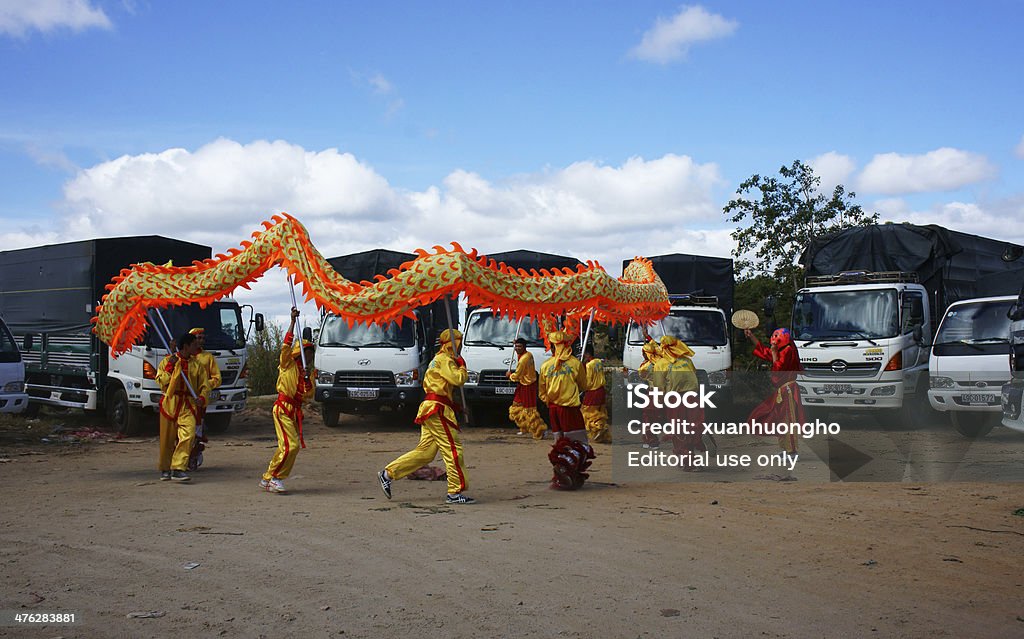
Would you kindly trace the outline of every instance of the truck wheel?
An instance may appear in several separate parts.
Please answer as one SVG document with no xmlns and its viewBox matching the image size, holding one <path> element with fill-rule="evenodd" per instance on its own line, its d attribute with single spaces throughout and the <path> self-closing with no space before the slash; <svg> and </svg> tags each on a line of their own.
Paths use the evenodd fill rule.
<svg viewBox="0 0 1024 639">
<path fill-rule="evenodd" d="M 229 426 L 232 418 L 232 413 L 227 412 L 225 413 L 207 413 L 204 417 L 204 423 L 208 433 L 215 434 L 219 434 L 225 432 Z"/>
<path fill-rule="evenodd" d="M 320 405 L 323 422 L 328 427 L 335 428 L 339 427 L 340 419 L 340 410 L 337 406 L 332 404 L 323 403 Z"/>
<path fill-rule="evenodd" d="M 1000 420 L 1000 415 L 978 412 L 951 411 L 950 416 L 952 424 L 956 431 L 964 437 L 971 439 L 982 437 L 990 432 Z"/>
<path fill-rule="evenodd" d="M 145 415 L 142 409 L 133 406 L 129 403 L 127 393 L 123 388 L 118 387 L 108 396 L 107 411 L 107 418 L 109 423 L 118 433 L 128 436 L 139 434 L 143 428 Z"/>
</svg>

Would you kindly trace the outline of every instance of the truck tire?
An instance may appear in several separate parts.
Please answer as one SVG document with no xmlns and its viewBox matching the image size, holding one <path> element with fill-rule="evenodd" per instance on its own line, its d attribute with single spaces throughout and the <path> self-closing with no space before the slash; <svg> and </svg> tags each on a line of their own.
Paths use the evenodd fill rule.
<svg viewBox="0 0 1024 639">
<path fill-rule="evenodd" d="M 228 412 L 223 412 L 219 413 L 207 413 L 204 417 L 204 423 L 208 433 L 215 434 L 219 434 L 225 432 L 229 427 L 232 417 L 232 413 Z"/>
<path fill-rule="evenodd" d="M 333 404 L 321 403 L 320 407 L 323 421 L 326 427 L 337 428 L 340 424 L 340 408 Z"/>
<path fill-rule="evenodd" d="M 1000 414 L 977 412 L 951 411 L 950 418 L 954 429 L 961 435 L 966 438 L 972 439 L 982 437 L 989 433 L 1001 420 Z"/>
<path fill-rule="evenodd" d="M 127 394 L 124 388 L 117 386 L 107 397 L 107 419 L 110 425 L 119 433 L 126 436 L 138 435 L 143 429 L 146 415 L 142 409 L 132 406 L 129 402 Z"/>
</svg>

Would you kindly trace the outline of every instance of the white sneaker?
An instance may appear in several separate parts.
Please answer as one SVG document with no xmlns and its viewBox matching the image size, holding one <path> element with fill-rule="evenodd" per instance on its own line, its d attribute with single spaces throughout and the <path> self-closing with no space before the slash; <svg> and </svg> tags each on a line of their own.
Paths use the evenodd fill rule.
<svg viewBox="0 0 1024 639">
<path fill-rule="evenodd" d="M 287 492 L 282 480 L 275 478 L 268 480 L 262 480 L 260 485 L 268 492 L 282 494 Z"/>
</svg>

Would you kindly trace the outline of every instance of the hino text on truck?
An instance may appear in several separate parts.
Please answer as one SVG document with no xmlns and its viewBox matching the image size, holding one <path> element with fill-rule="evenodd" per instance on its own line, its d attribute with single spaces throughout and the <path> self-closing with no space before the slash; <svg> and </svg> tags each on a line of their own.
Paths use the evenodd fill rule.
<svg viewBox="0 0 1024 639">
<path fill-rule="evenodd" d="M 90 240 L 0 252 L 0 310 L 25 354 L 27 392 L 32 404 L 106 411 L 109 422 L 120 432 L 128 434 L 140 429 L 147 415 L 155 417 L 162 393 L 155 380 L 156 368 L 167 353 L 159 336 L 151 328 L 142 342 L 116 358 L 92 332 L 91 319 L 107 285 L 122 269 L 138 262 L 186 264 L 211 257 L 211 248 L 158 235 Z M 246 340 L 239 304 L 226 300 L 210 304 L 204 309 L 196 305 L 169 308 L 162 312 L 173 339 L 193 328 L 205 328 L 205 348 L 215 356 L 222 375 L 222 386 L 214 392 L 204 421 L 211 432 L 227 428 L 233 413 L 246 407 Z"/>
<path fill-rule="evenodd" d="M 952 231 L 934 225 L 886 224 L 852 228 L 813 242 L 801 257 L 807 273 L 806 286 L 796 294 L 792 326 L 805 372 L 799 379 L 804 405 L 810 409 L 891 409 L 900 411 L 899 420 L 910 425 L 922 425 L 931 414 L 927 396 L 929 358 L 936 321 L 954 301 L 977 297 L 976 283 L 982 276 L 1006 272 L 1015 267 L 1002 259 L 1008 243 Z M 946 385 L 942 375 L 933 381 Z"/>
</svg>

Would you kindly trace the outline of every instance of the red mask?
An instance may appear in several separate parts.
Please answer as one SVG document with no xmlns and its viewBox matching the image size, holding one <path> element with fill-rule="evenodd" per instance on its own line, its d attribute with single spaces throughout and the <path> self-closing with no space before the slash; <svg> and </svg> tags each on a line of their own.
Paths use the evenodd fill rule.
<svg viewBox="0 0 1024 639">
<path fill-rule="evenodd" d="M 791 344 L 792 340 L 791 334 L 789 330 L 784 328 L 781 328 L 774 331 L 771 336 L 770 341 L 771 345 L 779 349 Z"/>
</svg>

